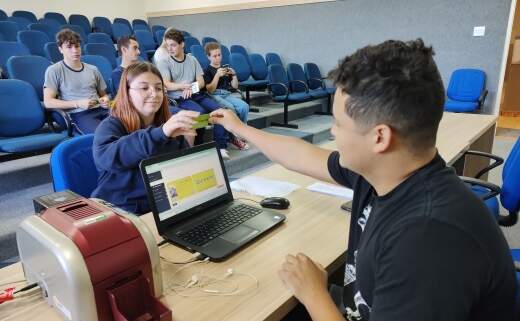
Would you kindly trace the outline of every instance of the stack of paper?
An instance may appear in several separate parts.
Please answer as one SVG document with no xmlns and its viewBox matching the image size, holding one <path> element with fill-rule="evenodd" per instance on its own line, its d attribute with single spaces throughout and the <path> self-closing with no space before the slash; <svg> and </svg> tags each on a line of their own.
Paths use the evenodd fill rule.
<svg viewBox="0 0 520 321">
<path fill-rule="evenodd" d="M 354 190 L 343 187 L 326 183 L 321 182 L 317 182 L 308 186 L 307 189 L 311 191 L 318 192 L 330 195 L 341 197 L 350 200 L 353 198 L 353 191 Z"/>
<path fill-rule="evenodd" d="M 285 196 L 289 194 L 301 186 L 291 183 L 282 181 L 272 180 L 264 178 L 252 176 L 248 176 L 241 179 L 231 182 L 230 185 L 232 190 L 238 192 L 246 192 L 250 194 L 265 197 L 281 197 Z"/>
</svg>

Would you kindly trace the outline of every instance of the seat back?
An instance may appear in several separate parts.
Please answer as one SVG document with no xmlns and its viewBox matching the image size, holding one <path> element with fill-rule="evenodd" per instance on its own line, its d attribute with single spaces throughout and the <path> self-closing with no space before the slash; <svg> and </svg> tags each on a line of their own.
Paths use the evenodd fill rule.
<svg viewBox="0 0 520 321">
<path fill-rule="evenodd" d="M 230 50 L 230 51 L 232 54 L 235 53 L 242 54 L 247 60 L 248 55 L 247 50 L 241 45 L 231 45 Z"/>
<path fill-rule="evenodd" d="M 53 63 L 59 62 L 59 61 L 63 60 L 63 56 L 59 50 L 58 46 L 56 42 L 48 42 L 44 47 L 45 57 Z"/>
<path fill-rule="evenodd" d="M 105 17 L 98 16 L 93 18 L 93 24 L 92 22 L 93 31 L 96 32 L 102 32 L 107 34 L 111 37 L 113 37 L 112 23 L 111 23 L 109 19 Z"/>
<path fill-rule="evenodd" d="M 132 26 L 130 22 L 127 19 L 123 18 L 117 17 L 115 18 L 114 18 L 112 26 L 112 28 L 115 23 L 121 23 L 127 26 L 130 31 L 131 29 L 131 35 L 132 33 Z"/>
<path fill-rule="evenodd" d="M 82 27 L 77 25 L 67 24 L 63 24 L 65 25 L 60 26 L 60 30 L 67 29 L 69 29 L 73 31 L 79 35 L 81 40 L 82 44 L 88 43 L 88 38 Z"/>
<path fill-rule="evenodd" d="M 79 14 L 71 14 L 69 17 L 69 24 L 81 26 L 87 36 L 89 34 L 93 31 L 92 30 L 91 24 L 89 20 L 86 16 Z"/>
<path fill-rule="evenodd" d="M 0 67 L 6 72 L 6 64 L 8 59 L 13 56 L 17 56 L 30 55 L 30 52 L 24 44 L 17 42 L 4 41 L 0 41 Z"/>
<path fill-rule="evenodd" d="M 267 65 L 263 57 L 259 54 L 253 53 L 248 56 L 249 60 L 249 64 L 251 68 L 251 74 L 255 80 L 263 80 L 267 79 L 268 69 L 267 70 Z"/>
<path fill-rule="evenodd" d="M 184 49 L 185 53 L 190 53 L 191 47 L 191 46 L 196 45 L 201 45 L 201 44 L 197 38 L 193 37 L 185 37 L 184 42 Z"/>
<path fill-rule="evenodd" d="M 88 41 L 88 43 L 103 43 L 108 45 L 114 48 L 112 39 L 108 34 L 100 32 L 92 32 L 94 33 L 90 33 L 87 37 Z"/>
<path fill-rule="evenodd" d="M 251 75 L 251 71 L 246 59 L 242 54 L 236 53 L 231 53 L 230 56 L 230 64 L 231 66 L 235 71 L 239 82 L 245 81 L 245 80 L 249 79 L 250 75 Z"/>
<path fill-rule="evenodd" d="M 38 23 L 34 23 L 29 25 L 29 30 L 33 30 L 43 32 L 48 36 L 50 42 L 51 41 L 55 41 L 55 36 L 56 34 L 59 30 L 59 28 L 55 28 L 54 26 L 46 24 Z"/>
<path fill-rule="evenodd" d="M 51 41 L 48 36 L 48 35 L 43 32 L 34 30 L 25 30 L 23 31 L 19 31 L 17 37 L 18 41 L 24 44 L 29 50 L 32 55 L 37 55 L 43 57 L 45 57 L 44 47 L 46 43 Z"/>
<path fill-rule="evenodd" d="M 486 75 L 482 70 L 474 69 L 458 69 L 453 72 L 451 76 L 447 92 L 447 96 L 452 100 L 468 102 L 476 102 L 485 88 Z"/>
<path fill-rule="evenodd" d="M 68 24 L 67 23 L 66 18 L 61 13 L 53 12 L 48 12 L 44 14 L 44 18 L 57 21 L 59 24 L 60 25 Z"/>
<path fill-rule="evenodd" d="M 190 33 L 187 31 L 180 30 L 184 37 L 190 37 L 192 36 L 191 33 Z"/>
<path fill-rule="evenodd" d="M 96 66 L 102 76 L 104 80 L 107 85 L 107 93 L 111 94 L 114 92 L 112 84 L 111 74 L 113 69 L 111 64 L 108 59 L 103 56 L 97 55 L 83 55 L 81 58 L 84 63 L 90 64 Z"/>
<path fill-rule="evenodd" d="M 210 62 L 204 51 L 203 47 L 200 45 L 192 45 L 190 50 L 191 54 L 195 57 L 203 69 L 205 69 L 209 66 Z"/>
<path fill-rule="evenodd" d="M 287 69 L 288 79 L 291 81 L 300 81 L 304 83 L 296 82 L 294 82 L 290 84 L 290 90 L 293 92 L 305 92 L 306 90 L 306 77 L 303 68 L 298 64 L 294 63 L 290 63 L 287 65 Z"/>
<path fill-rule="evenodd" d="M 1 21 L 7 20 L 8 14 L 7 16 L 6 12 L 1 9 L 0 10 L 0 21 Z"/>
<path fill-rule="evenodd" d="M 124 36 L 129 36 L 132 34 L 132 30 L 131 29 L 127 24 L 119 22 L 114 22 L 112 25 L 113 35 L 116 40 Z"/>
<path fill-rule="evenodd" d="M 274 65 L 269 65 L 268 70 L 268 79 L 270 84 L 281 83 L 288 87 L 288 83 L 289 83 L 287 74 L 285 69 L 282 65 L 276 64 L 272 64 Z M 279 96 L 287 94 L 287 93 L 282 87 L 278 86 L 271 86 L 270 89 L 274 96 Z"/>
<path fill-rule="evenodd" d="M 507 159 L 506 159 L 502 174 L 502 188 L 500 196 L 502 206 L 512 213 L 517 213 L 520 209 L 520 137 L 519 137 L 513 147 Z"/>
<path fill-rule="evenodd" d="M 97 181 L 99 175 L 94 162 L 92 149 L 94 134 L 84 135 L 72 138 L 61 143 L 53 149 L 50 159 L 50 165 L 53 182 L 54 191 L 58 192 L 67 189 L 85 197 L 90 197 L 91 193 L 97 186 Z"/>
<path fill-rule="evenodd" d="M 45 18 L 40 18 L 37 23 L 39 23 L 49 25 L 53 27 L 57 30 L 59 30 L 61 25 L 63 25 L 57 20 Z M 66 24 L 65 22 L 64 24 Z"/>
<path fill-rule="evenodd" d="M 44 111 L 34 89 L 29 83 L 16 79 L 8 79 L 0 81 L 0 125 L 0 136 L 5 137 L 13 137 L 29 135 L 43 126 L 45 120 Z"/>
<path fill-rule="evenodd" d="M 222 58 L 221 62 L 223 65 L 228 64 L 230 64 L 230 54 L 231 54 L 227 46 L 223 45 L 220 46 Z"/>
<path fill-rule="evenodd" d="M 113 45 L 108 45 L 104 43 L 88 43 L 85 47 L 85 54 L 88 55 L 99 55 L 105 57 L 110 63 L 113 69 L 116 67 L 117 63 L 116 57 Z"/>
<path fill-rule="evenodd" d="M 36 23 L 37 22 L 37 18 L 34 13 L 33 13 L 29 11 L 17 10 L 12 13 L 12 16 L 16 17 L 20 17 L 24 18 L 28 20 L 32 23 Z"/>
<path fill-rule="evenodd" d="M 156 43 L 160 45 L 162 43 L 166 30 L 160 29 L 156 31 L 155 31 L 154 35 Z"/>
<path fill-rule="evenodd" d="M 161 25 L 153 25 L 151 29 L 152 33 L 154 34 L 159 30 L 166 30 L 167 28 Z"/>
<path fill-rule="evenodd" d="M 201 41 L 202 43 L 203 48 L 207 43 L 212 42 L 220 43 L 214 38 L 212 37 L 203 37 Z"/>
<path fill-rule="evenodd" d="M 10 21 L 16 23 L 18 26 L 19 30 L 28 30 L 29 28 L 28 26 L 32 23 L 31 21 L 23 17 L 14 17 L 12 16 L 7 18 L 7 21 Z"/>
<path fill-rule="evenodd" d="M 135 32 L 136 28 L 138 30 L 150 30 L 150 29 L 147 22 L 145 20 L 139 19 L 134 19 L 132 22 L 132 26 Z"/>
<path fill-rule="evenodd" d="M 45 73 L 48 67 L 51 66 L 51 62 L 46 58 L 39 56 L 13 56 L 7 60 L 7 70 L 9 78 L 22 80 L 32 85 L 36 92 L 40 101 L 43 101 L 43 88 L 45 77 Z"/>
<path fill-rule="evenodd" d="M 276 64 L 283 66 L 282 60 L 281 60 L 280 56 L 276 53 L 267 53 L 266 56 L 266 62 L 268 66 Z"/>
<path fill-rule="evenodd" d="M 135 30 L 134 33 L 137 40 L 141 49 L 141 51 L 145 52 L 147 50 L 154 50 L 157 48 L 157 44 L 152 34 L 149 30 Z"/>
<path fill-rule="evenodd" d="M 320 87 L 321 87 L 321 78 L 322 78 L 320 69 L 319 68 L 315 63 L 305 63 L 304 66 L 304 70 L 307 81 L 307 82 L 309 89 L 316 89 Z"/>
<path fill-rule="evenodd" d="M 10 21 L 0 21 L 0 32 L 3 36 L 6 41 L 17 41 L 17 33 L 20 29 L 17 23 Z"/>
</svg>

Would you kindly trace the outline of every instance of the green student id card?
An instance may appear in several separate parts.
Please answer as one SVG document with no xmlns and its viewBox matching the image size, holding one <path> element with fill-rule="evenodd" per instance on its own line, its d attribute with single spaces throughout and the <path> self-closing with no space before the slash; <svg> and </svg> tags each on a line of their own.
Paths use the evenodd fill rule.
<svg viewBox="0 0 520 321">
<path fill-rule="evenodd" d="M 194 124 L 193 125 L 193 129 L 196 129 L 203 128 L 209 125 L 208 121 L 209 117 L 209 114 L 203 114 L 196 117 L 193 119 L 197 122 Z"/>
</svg>

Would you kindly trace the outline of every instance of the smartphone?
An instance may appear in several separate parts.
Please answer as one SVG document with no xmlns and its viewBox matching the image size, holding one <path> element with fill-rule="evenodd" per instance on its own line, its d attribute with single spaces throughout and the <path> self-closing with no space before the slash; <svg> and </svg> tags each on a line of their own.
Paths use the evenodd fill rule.
<svg viewBox="0 0 520 321">
<path fill-rule="evenodd" d="M 352 210 L 352 201 L 348 201 L 346 202 L 341 205 L 341 209 L 346 210 L 344 211 L 351 212 Z"/>
</svg>

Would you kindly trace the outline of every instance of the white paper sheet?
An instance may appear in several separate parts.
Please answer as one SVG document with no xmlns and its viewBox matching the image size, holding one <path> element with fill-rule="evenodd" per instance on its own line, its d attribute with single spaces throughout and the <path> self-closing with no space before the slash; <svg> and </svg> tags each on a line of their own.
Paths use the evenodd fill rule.
<svg viewBox="0 0 520 321">
<path fill-rule="evenodd" d="M 246 192 L 250 194 L 265 197 L 283 197 L 289 194 L 295 190 L 301 187 L 301 186 L 292 183 L 281 181 L 274 180 L 253 176 L 248 176 L 241 179 L 231 182 L 230 186 L 233 191 L 240 192 Z"/>
<path fill-rule="evenodd" d="M 317 182 L 307 186 L 308 190 L 312 191 L 326 194 L 336 196 L 350 200 L 353 198 L 353 191 L 354 190 L 343 187 L 326 183 L 321 182 Z"/>
</svg>

